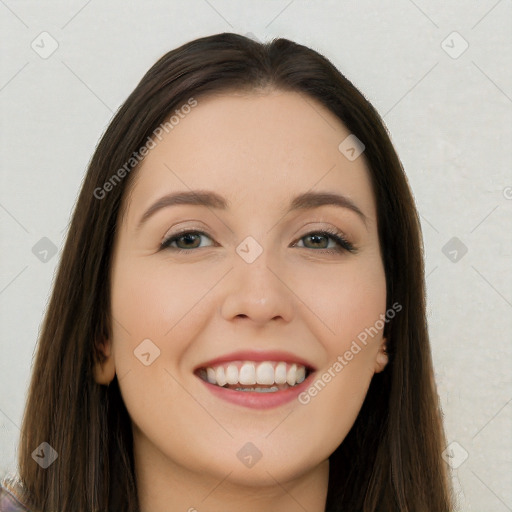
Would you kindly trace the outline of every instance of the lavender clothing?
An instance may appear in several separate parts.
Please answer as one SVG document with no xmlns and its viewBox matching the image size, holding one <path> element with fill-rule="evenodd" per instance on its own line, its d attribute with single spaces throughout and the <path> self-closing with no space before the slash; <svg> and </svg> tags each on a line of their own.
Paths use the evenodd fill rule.
<svg viewBox="0 0 512 512">
<path fill-rule="evenodd" d="M 36 510 L 30 507 L 30 502 L 27 491 L 23 486 L 21 480 L 16 476 L 10 475 L 5 477 L 0 483 L 0 512 L 36 512 Z"/>
</svg>

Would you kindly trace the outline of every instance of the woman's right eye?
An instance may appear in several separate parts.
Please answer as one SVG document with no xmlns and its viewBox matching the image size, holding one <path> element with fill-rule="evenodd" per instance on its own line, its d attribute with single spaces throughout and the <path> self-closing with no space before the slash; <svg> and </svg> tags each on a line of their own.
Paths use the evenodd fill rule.
<svg viewBox="0 0 512 512">
<path fill-rule="evenodd" d="M 174 250 L 178 252 L 186 252 L 191 249 L 195 249 L 200 247 L 202 247 L 195 242 L 199 241 L 200 244 L 200 237 L 204 236 L 212 240 L 206 233 L 199 231 L 185 231 L 169 237 L 163 241 L 160 247 L 162 249 L 170 249 Z M 181 243 L 184 247 L 180 247 Z M 176 244 L 177 246 L 172 245 Z"/>
</svg>

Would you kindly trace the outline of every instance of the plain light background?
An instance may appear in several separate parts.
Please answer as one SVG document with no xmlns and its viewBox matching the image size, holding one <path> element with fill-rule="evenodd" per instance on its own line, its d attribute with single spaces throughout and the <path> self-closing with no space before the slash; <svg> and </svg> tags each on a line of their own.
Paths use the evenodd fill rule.
<svg viewBox="0 0 512 512">
<path fill-rule="evenodd" d="M 187 2 L 99 0 L 48 2 L 0 0 L 2 59 L 0 68 L 1 148 L 0 228 L 1 232 L 0 303 L 0 474 L 16 469 L 17 440 L 39 327 L 46 307 L 70 215 L 89 160 L 100 137 L 115 112 L 148 69 L 162 54 L 194 38 L 221 32 L 249 34 L 262 41 L 282 36 L 306 45 L 325 55 L 361 90 L 383 116 L 410 181 L 421 217 L 425 246 L 429 324 L 436 377 L 450 446 L 444 455 L 451 468 L 461 511 L 512 511 L 512 397 L 511 374 L 512 284 L 512 182 L 510 145 L 512 138 L 512 6 L 510 0 L 489 0 L 465 3 L 417 0 L 351 1 L 271 0 L 239 2 L 232 0 L 192 0 Z M 42 262 L 33 248 L 46 236 L 58 249 Z"/>
</svg>

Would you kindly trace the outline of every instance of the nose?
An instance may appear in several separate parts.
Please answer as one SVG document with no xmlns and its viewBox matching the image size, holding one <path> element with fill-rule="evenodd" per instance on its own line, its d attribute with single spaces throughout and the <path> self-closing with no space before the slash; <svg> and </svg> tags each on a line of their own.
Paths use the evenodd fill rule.
<svg viewBox="0 0 512 512">
<path fill-rule="evenodd" d="M 248 263 L 238 256 L 235 257 L 234 268 L 228 274 L 225 285 L 221 311 L 222 317 L 226 320 L 231 321 L 236 318 L 243 319 L 262 325 L 272 320 L 280 320 L 285 323 L 291 322 L 294 309 L 294 295 L 288 284 L 290 277 L 273 261 L 267 257 L 267 250 L 263 252 L 253 263 Z"/>
</svg>

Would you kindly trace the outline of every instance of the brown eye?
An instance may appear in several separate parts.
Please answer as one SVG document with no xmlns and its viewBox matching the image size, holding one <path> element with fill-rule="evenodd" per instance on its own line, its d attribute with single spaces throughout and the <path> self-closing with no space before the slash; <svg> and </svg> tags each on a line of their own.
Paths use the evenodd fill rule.
<svg viewBox="0 0 512 512">
<path fill-rule="evenodd" d="M 319 247 L 319 245 L 326 245 L 321 242 L 327 242 L 327 246 L 329 242 L 329 237 L 326 236 L 321 234 L 311 234 L 313 235 L 308 235 L 302 238 L 306 240 L 312 241 L 311 242 L 314 247 L 313 248 L 327 249 L 329 247 Z"/>
<path fill-rule="evenodd" d="M 209 236 L 202 232 L 198 231 L 187 231 L 171 236 L 162 242 L 161 249 L 167 249 L 165 248 L 174 249 L 180 251 L 187 251 L 187 250 L 200 248 L 201 237 L 203 236 L 211 239 Z M 177 246 L 173 246 L 174 242 Z"/>
</svg>

